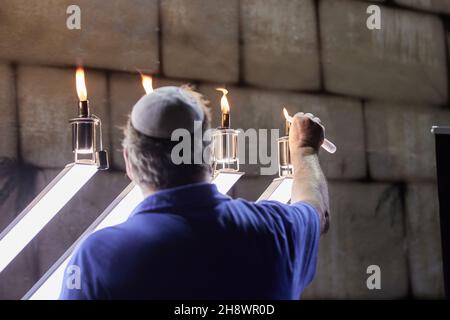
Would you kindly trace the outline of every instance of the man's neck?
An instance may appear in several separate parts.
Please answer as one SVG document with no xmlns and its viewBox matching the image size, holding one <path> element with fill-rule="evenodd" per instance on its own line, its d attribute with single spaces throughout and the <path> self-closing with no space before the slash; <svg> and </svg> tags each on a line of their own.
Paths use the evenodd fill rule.
<svg viewBox="0 0 450 320">
<path fill-rule="evenodd" d="M 144 186 L 139 186 L 140 190 L 144 197 L 145 198 L 149 196 L 162 189 L 156 189 Z M 209 176 L 198 179 L 198 181 L 192 181 L 190 184 L 205 182 L 206 183 L 211 182 L 211 178 L 212 177 Z"/>
<path fill-rule="evenodd" d="M 141 187 L 140 185 L 139 189 L 140 188 L 142 195 L 143 193 L 144 198 L 146 198 L 151 195 L 155 193 L 158 190 L 150 189 L 152 188 Z"/>
</svg>

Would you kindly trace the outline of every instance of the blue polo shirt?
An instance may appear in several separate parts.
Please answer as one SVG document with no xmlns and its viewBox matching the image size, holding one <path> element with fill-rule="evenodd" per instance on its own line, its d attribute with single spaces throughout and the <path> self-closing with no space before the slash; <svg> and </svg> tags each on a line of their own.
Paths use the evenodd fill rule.
<svg viewBox="0 0 450 320">
<path fill-rule="evenodd" d="M 214 184 L 200 183 L 159 191 L 142 201 L 124 223 L 97 231 L 88 237 L 78 248 L 69 264 L 79 266 L 79 289 L 73 286 L 67 287 L 68 277 L 73 277 L 73 268 L 67 270 L 60 295 L 60 299 L 299 299 L 301 292 L 314 278 L 320 233 L 319 217 L 313 207 L 303 202 L 288 205 L 273 201 L 252 202 L 241 199 L 233 199 L 218 192 Z"/>
</svg>

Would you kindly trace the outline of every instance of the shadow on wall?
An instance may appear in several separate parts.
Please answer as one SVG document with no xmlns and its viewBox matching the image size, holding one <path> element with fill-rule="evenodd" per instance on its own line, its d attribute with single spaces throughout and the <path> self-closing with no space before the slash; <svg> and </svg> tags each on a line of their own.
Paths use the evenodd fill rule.
<svg viewBox="0 0 450 320">
<path fill-rule="evenodd" d="M 24 164 L 20 164 L 16 159 L 3 157 L 0 160 L 0 231 L 1 233 L 41 190 L 36 190 L 35 186 L 38 169 L 32 166 Z M 16 277 L 3 278 L 0 283 L 0 299 L 11 299 L 20 298 L 24 288 L 28 286 L 32 286 L 37 279 L 37 267 L 38 261 L 34 257 L 32 252 L 28 252 L 24 255 L 19 257 L 17 262 L 13 263 L 12 266 L 16 273 Z"/>
</svg>

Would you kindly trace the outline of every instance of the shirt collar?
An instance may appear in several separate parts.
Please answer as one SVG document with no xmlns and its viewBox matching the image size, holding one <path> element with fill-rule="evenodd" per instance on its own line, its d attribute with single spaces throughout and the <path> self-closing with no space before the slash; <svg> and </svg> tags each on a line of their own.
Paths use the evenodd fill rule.
<svg viewBox="0 0 450 320">
<path fill-rule="evenodd" d="M 216 185 L 211 183 L 202 182 L 200 183 L 196 183 L 160 190 L 147 197 L 135 208 L 130 217 L 141 213 L 160 212 L 169 212 L 174 209 L 180 208 L 189 212 L 189 208 L 190 208 L 214 205 L 222 201 L 231 199 L 230 197 L 219 192 Z"/>
</svg>

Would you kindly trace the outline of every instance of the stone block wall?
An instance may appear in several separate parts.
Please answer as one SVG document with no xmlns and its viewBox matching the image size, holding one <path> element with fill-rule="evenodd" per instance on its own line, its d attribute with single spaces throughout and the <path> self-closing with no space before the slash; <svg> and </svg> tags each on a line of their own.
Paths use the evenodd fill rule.
<svg viewBox="0 0 450 320">
<path fill-rule="evenodd" d="M 396 0 L 389 1 L 327 0 L 262 1 L 248 0 L 110 0 L 107 5 L 102 0 L 78 1 L 81 12 L 81 30 L 69 30 L 66 25 L 68 1 L 42 0 L 3 0 L 0 9 L 0 224 L 1 231 L 72 158 L 68 120 L 76 114 L 75 67 L 81 63 L 86 69 L 87 90 L 93 113 L 102 118 L 105 147 L 109 150 L 111 169 L 91 181 L 0 276 L 0 298 L 20 298 L 83 230 L 127 184 L 121 152 L 121 130 L 133 105 L 144 94 L 138 72 L 154 75 L 154 86 L 190 84 L 203 93 L 210 102 L 214 126 L 218 126 L 220 93 L 213 89 L 225 85 L 229 91 L 233 128 L 283 129 L 282 106 L 291 112 L 308 111 L 318 115 L 326 126 L 326 134 L 339 148 L 334 156 L 321 151 L 321 164 L 330 183 L 332 218 L 331 231 L 322 238 L 316 278 L 303 295 L 305 299 L 344 298 L 439 298 L 443 296 L 442 276 L 433 135 L 429 132 L 432 125 L 450 125 L 449 84 L 450 3 L 446 1 Z M 243 165 L 246 174 L 231 192 L 232 196 L 256 200 L 274 176 L 260 176 L 260 165 Z M 381 30 L 366 29 L 367 7 L 376 3 L 381 9 Z M 381 267 L 381 290 L 367 290 L 367 267 L 374 264 Z M 246 151 L 256 150 L 257 145 L 250 145 Z"/>
</svg>

